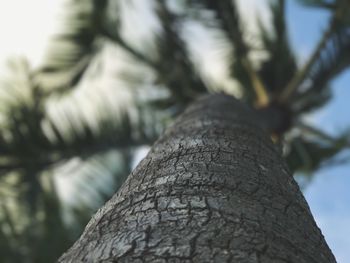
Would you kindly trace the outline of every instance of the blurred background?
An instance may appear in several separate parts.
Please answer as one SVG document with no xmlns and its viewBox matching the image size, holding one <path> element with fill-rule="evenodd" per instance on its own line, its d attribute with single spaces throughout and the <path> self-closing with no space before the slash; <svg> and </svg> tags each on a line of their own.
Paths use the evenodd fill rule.
<svg viewBox="0 0 350 263">
<path fill-rule="evenodd" d="M 350 192 L 349 112 L 350 54 L 350 3 L 346 0 L 219 0 L 55 0 L 14 0 L 0 2 L 0 262 L 54 262 L 78 237 L 93 213 L 116 192 L 132 169 L 143 157 L 160 134 L 184 108 L 201 94 L 219 92 L 230 94 L 275 117 L 267 125 L 276 146 L 280 147 L 305 195 L 315 218 L 338 262 L 350 262 Z"/>
</svg>

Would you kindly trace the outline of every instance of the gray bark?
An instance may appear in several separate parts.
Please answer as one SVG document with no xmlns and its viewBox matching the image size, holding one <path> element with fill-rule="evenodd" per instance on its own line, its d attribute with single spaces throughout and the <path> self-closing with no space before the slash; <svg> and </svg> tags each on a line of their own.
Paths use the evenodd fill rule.
<svg viewBox="0 0 350 263">
<path fill-rule="evenodd" d="M 233 98 L 223 95 L 212 95 L 201 99 L 195 103 L 183 114 L 176 121 L 154 145 L 150 152 L 132 173 L 122 187 L 106 205 L 100 209 L 89 223 L 79 240 L 60 258 L 59 262 L 282 262 L 309 263 L 336 262 L 314 220 L 306 202 L 280 154 L 273 145 L 269 137 L 261 128 L 254 112 Z"/>
</svg>

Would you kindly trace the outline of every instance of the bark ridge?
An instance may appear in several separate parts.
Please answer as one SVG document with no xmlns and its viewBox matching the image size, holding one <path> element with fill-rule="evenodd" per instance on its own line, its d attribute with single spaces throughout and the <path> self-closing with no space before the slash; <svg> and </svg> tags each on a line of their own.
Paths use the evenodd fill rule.
<svg viewBox="0 0 350 263">
<path fill-rule="evenodd" d="M 261 128 L 254 112 L 240 102 L 226 95 L 210 95 L 200 99 L 184 112 L 154 145 L 148 155 L 136 168 L 113 198 L 102 207 L 91 220 L 79 240 L 60 258 L 59 262 L 250 262 L 281 262 L 309 263 L 336 262 L 312 216 L 309 208 L 296 183 L 287 168 L 285 163 L 267 135 Z"/>
</svg>

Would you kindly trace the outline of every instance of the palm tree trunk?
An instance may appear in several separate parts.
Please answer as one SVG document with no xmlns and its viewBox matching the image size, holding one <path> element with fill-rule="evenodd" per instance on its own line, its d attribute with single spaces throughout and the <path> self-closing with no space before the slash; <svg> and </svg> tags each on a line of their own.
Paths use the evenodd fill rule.
<svg viewBox="0 0 350 263">
<path fill-rule="evenodd" d="M 336 262 L 313 218 L 306 202 L 285 163 L 267 135 L 259 126 L 254 112 L 240 102 L 224 95 L 212 95 L 200 99 L 178 118 L 174 125 L 156 142 L 148 155 L 136 168 L 115 196 L 101 208 L 89 223 L 80 239 L 60 258 L 59 262 L 284 262 L 309 263 Z"/>
</svg>

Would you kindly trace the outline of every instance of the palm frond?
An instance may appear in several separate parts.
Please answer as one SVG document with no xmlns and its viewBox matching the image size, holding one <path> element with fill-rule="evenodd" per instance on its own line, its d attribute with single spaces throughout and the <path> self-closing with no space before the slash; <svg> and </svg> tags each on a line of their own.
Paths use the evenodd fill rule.
<svg viewBox="0 0 350 263">
<path fill-rule="evenodd" d="M 111 94 L 94 94 L 94 100 L 89 97 L 89 106 L 96 109 L 95 113 L 90 111 L 78 100 L 74 96 L 60 97 L 50 97 L 42 96 L 35 81 L 35 74 L 25 61 L 12 62 L 12 75 L 1 86 L 0 160 L 0 238 L 2 262 L 23 262 L 28 259 L 32 262 L 53 262 L 76 238 L 96 207 L 105 202 L 118 187 L 130 170 L 130 147 L 153 142 L 161 131 L 157 119 L 144 104 L 133 101 L 125 107 L 115 107 L 118 100 L 111 98 Z M 55 190 L 57 186 L 51 183 L 52 173 L 62 164 L 78 158 L 82 162 L 75 174 L 69 172 L 68 177 L 74 176 L 81 179 L 78 184 L 76 193 L 85 192 L 86 196 L 93 197 L 95 202 L 88 202 L 70 210 L 76 220 L 74 231 L 71 230 L 72 225 L 65 222 L 65 212 Z M 111 149 L 117 149 L 123 160 L 117 164 L 115 153 L 113 159 L 109 154 Z M 93 101 L 97 101 L 97 105 L 92 105 Z M 55 177 L 63 177 L 59 173 Z M 62 103 L 66 99 L 69 103 Z"/>
<path fill-rule="evenodd" d="M 93 213 L 114 194 L 124 181 L 131 170 L 133 150 L 128 149 L 124 150 L 112 150 L 99 154 L 90 157 L 85 159 L 78 157 L 69 160 L 60 166 L 55 168 L 53 172 L 59 195 L 64 196 L 67 212 L 67 216 L 71 224 L 77 223 L 80 228 L 79 222 L 76 222 L 75 213 L 79 211 Z M 69 185 L 69 189 L 65 188 Z"/>
<path fill-rule="evenodd" d="M 311 90 L 298 97 L 292 104 L 291 107 L 293 111 L 296 115 L 300 115 L 304 113 L 311 113 L 316 110 L 322 107 L 329 102 L 332 98 L 331 87 L 328 85 L 322 89 L 316 90 Z"/>
<path fill-rule="evenodd" d="M 24 109 L 21 113 L 15 112 L 18 116 L 12 119 L 8 124 L 6 133 L 10 134 L 11 139 L 6 140 L 3 132 L 1 135 L 2 146 L 1 151 L 1 173 L 6 173 L 12 170 L 22 170 L 27 169 L 31 166 L 36 165 L 38 169 L 45 169 L 52 165 L 76 156 L 87 157 L 98 152 L 103 152 L 115 147 L 120 149 L 150 143 L 156 138 L 156 132 L 147 130 L 148 124 L 143 123 L 140 116 L 137 117 L 137 126 L 127 113 L 120 113 L 116 119 L 114 111 L 107 113 L 104 107 L 100 112 L 104 112 L 96 122 L 98 130 L 94 130 L 86 120 L 82 120 L 78 118 L 74 120 L 72 116 L 66 115 L 67 125 L 63 129 L 62 124 L 46 115 L 45 114 L 39 118 L 36 116 L 29 117 L 32 112 L 28 109 Z"/>
<path fill-rule="evenodd" d="M 0 178 L 0 238 L 2 262 L 54 262 L 74 241 L 80 234 L 93 213 L 115 193 L 131 170 L 131 151 L 110 151 L 106 153 L 96 155 L 84 160 L 80 159 L 76 166 L 68 165 L 72 160 L 61 166 L 49 171 L 33 174 L 28 178 L 29 175 L 27 171 L 18 175 L 27 179 L 36 177 L 41 191 L 37 191 L 30 182 L 25 183 L 21 180 L 8 180 L 8 177 Z M 29 192 L 35 192 L 35 200 L 27 198 Z M 35 209 L 28 209 L 30 207 L 35 206 Z"/>
<path fill-rule="evenodd" d="M 306 140 L 305 139 L 297 138 L 291 142 L 290 147 L 290 153 L 286 156 L 287 162 L 291 170 L 295 172 L 297 171 L 309 174 L 314 171 L 321 167 L 324 162 L 328 161 L 336 156 L 343 149 L 338 145 L 323 145 L 319 143 Z"/>
<path fill-rule="evenodd" d="M 278 95 L 291 79 L 297 70 L 296 58 L 289 44 L 288 35 L 285 18 L 285 0 L 271 1 L 270 7 L 272 18 L 271 24 L 273 28 L 270 30 L 262 25 L 264 24 L 260 22 L 260 36 L 262 44 L 262 48 L 268 52 L 268 58 L 262 64 L 259 71 L 259 74 L 266 87 L 274 96 Z"/>
<path fill-rule="evenodd" d="M 185 43 L 181 37 L 179 32 L 180 30 L 181 22 L 177 15 L 170 11 L 165 1 L 157 0 L 157 12 L 162 30 L 158 38 L 158 58 L 157 62 L 159 70 L 157 78 L 158 82 L 163 83 L 168 87 L 174 98 L 180 105 L 184 105 L 190 102 L 200 94 L 206 92 L 207 89 L 203 81 L 200 77 L 189 57 L 190 57 Z"/>
<path fill-rule="evenodd" d="M 228 39 L 232 45 L 233 51 L 233 56 L 231 69 L 233 77 L 238 80 L 245 89 L 245 95 L 248 101 L 255 101 L 255 105 L 263 106 L 268 105 L 270 98 L 265 86 L 249 58 L 249 55 L 252 49 L 250 45 L 246 43 L 244 37 L 245 33 L 243 29 L 243 25 L 235 1 L 228 0 L 216 1 L 204 0 L 206 1 L 189 0 L 188 2 L 193 5 L 197 5 L 203 9 L 204 8 L 213 12 L 216 17 L 216 26 L 222 29 L 226 34 Z"/>
<path fill-rule="evenodd" d="M 154 118 L 148 118 L 144 116 L 152 116 L 146 106 L 130 101 L 129 108 L 116 107 L 111 101 L 110 94 L 105 96 L 101 93 L 98 101 L 98 97 L 94 97 L 96 103 L 97 99 L 96 111 L 90 117 L 81 103 L 74 99 L 70 99 L 70 107 L 67 107 L 69 103 L 60 105 L 59 101 L 52 101 L 51 106 L 36 93 L 36 86 L 32 83 L 33 78 L 27 77 L 16 90 L 21 90 L 27 94 L 23 99 L 16 97 L 16 93 L 12 93 L 8 102 L 2 104 L 3 108 L 1 112 L 3 119 L 0 131 L 0 173 L 5 174 L 14 170 L 24 170 L 35 167 L 39 171 L 52 165 L 75 156 L 87 157 L 98 152 L 104 152 L 112 148 L 119 149 L 151 143 L 156 139 L 160 131 L 159 126 L 154 124 L 158 121 L 158 114 L 153 114 Z M 31 76 L 31 73 L 19 73 L 14 76 L 25 75 Z M 2 90 L 10 88 L 5 83 Z M 28 67 L 20 70 L 28 71 Z M 9 80 L 7 83 L 15 84 Z M 71 108 L 76 108 L 74 113 Z M 64 97 L 58 99 L 63 101 Z M 19 93 L 23 98 L 23 93 Z"/>
<path fill-rule="evenodd" d="M 66 11 L 65 24 L 61 32 L 54 36 L 49 45 L 47 54 L 42 67 L 38 70 L 36 80 L 45 92 L 62 91 L 68 90 L 77 85 L 92 63 L 97 59 L 99 52 L 103 46 L 99 38 L 101 34 L 105 18 L 106 0 L 99 1 L 95 0 L 72 0 L 66 3 Z"/>
<path fill-rule="evenodd" d="M 323 167 L 325 163 L 331 162 L 337 160 L 337 156 L 345 149 L 350 148 L 349 139 L 349 135 L 347 131 L 336 136 L 331 136 L 317 128 L 304 123 L 300 123 L 296 126 L 300 129 L 301 135 L 292 139 L 289 143 L 289 150 L 286 156 L 287 161 L 293 172 L 301 172 L 308 174 L 318 169 Z"/>
<path fill-rule="evenodd" d="M 349 58 L 350 30 L 350 13 L 349 2 L 342 0 L 336 0 L 331 2 L 334 3 L 334 9 L 332 9 L 332 17 L 329 23 L 328 29 L 324 33 L 312 54 L 305 64 L 295 75 L 282 92 L 279 100 L 283 102 L 303 96 L 304 92 L 318 91 L 327 88 L 330 81 L 344 70 L 349 67 L 350 62 Z M 315 4 L 319 2 L 326 3 L 326 1 L 311 1 Z"/>
<path fill-rule="evenodd" d="M 0 248 L 2 257 L 2 262 L 53 262 L 74 240 L 77 237 L 71 234 L 68 226 L 64 224 L 60 206 L 57 197 L 53 192 L 42 186 L 40 191 L 33 189 L 30 183 L 26 184 L 15 180 L 8 181 L 4 186 L 4 180 L 9 178 L 0 178 L 0 194 L 1 198 L 0 207 L 0 242 L 6 244 Z M 28 200 L 28 195 L 32 190 L 36 190 L 36 198 L 35 203 L 30 203 L 35 200 Z M 28 209 L 29 201 L 32 208 L 35 204 L 35 209 Z M 13 191 L 11 195 L 5 192 L 10 190 Z M 32 174 L 36 178 L 40 178 L 39 176 Z"/>
<path fill-rule="evenodd" d="M 335 31 L 327 42 L 318 59 L 314 63 L 308 75 L 308 82 L 310 79 L 312 83 L 312 87 L 308 87 L 308 89 L 304 92 L 302 94 L 309 92 L 311 92 L 307 90 L 319 91 L 336 76 L 345 70 L 350 66 L 350 25 L 347 27 L 343 27 L 336 30 Z"/>
<path fill-rule="evenodd" d="M 306 6 L 313 7 L 322 8 L 331 9 L 331 10 L 335 8 L 337 0 L 299 0 L 297 1 Z"/>
<path fill-rule="evenodd" d="M 244 39 L 244 34 L 242 30 L 242 24 L 237 7 L 235 1 L 226 0 L 220 1 L 216 1 L 204 0 L 206 1 L 188 0 L 192 5 L 195 4 L 203 8 L 203 7 L 213 12 L 222 29 L 226 32 L 227 36 L 235 48 L 235 56 L 246 56 L 250 50 L 250 48 L 247 44 Z"/>
</svg>

